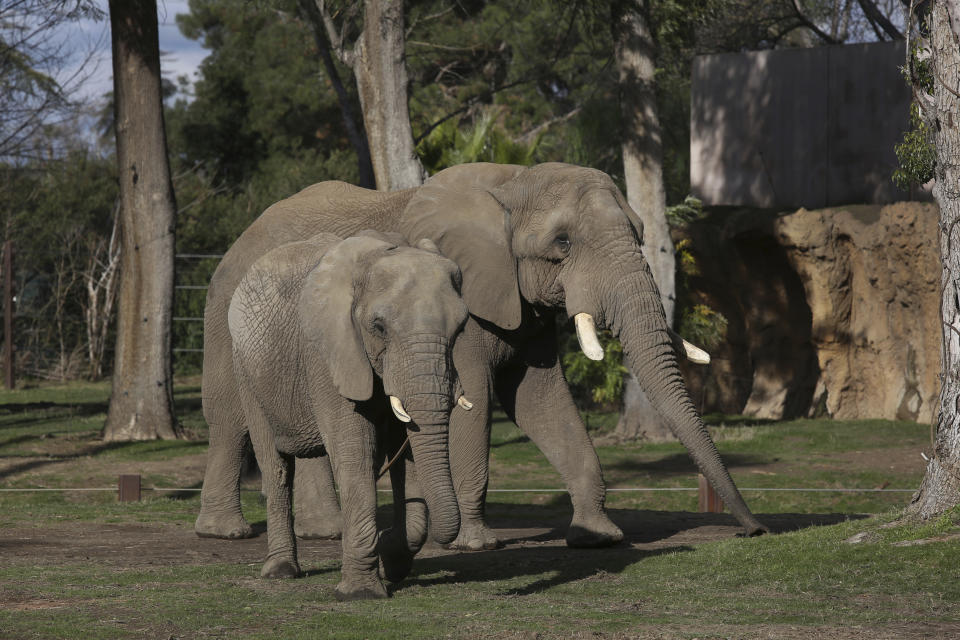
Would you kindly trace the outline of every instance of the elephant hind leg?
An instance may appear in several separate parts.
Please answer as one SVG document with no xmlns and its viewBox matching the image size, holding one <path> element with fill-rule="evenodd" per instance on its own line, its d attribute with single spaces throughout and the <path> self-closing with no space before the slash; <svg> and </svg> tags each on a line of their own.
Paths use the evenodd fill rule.
<svg viewBox="0 0 960 640">
<path fill-rule="evenodd" d="M 337 496 L 331 463 L 328 454 L 314 458 L 297 459 L 297 469 L 294 479 L 294 499 L 295 511 L 294 526 L 297 537 L 304 539 L 338 539 L 342 536 L 343 520 Z"/>
<path fill-rule="evenodd" d="M 208 454 L 201 494 L 201 509 L 195 524 L 195 531 L 198 536 L 231 539 L 247 538 L 253 536 L 253 530 L 243 517 L 240 500 L 239 484 L 248 431 L 233 370 L 233 362 L 229 358 L 224 362 L 212 355 L 205 358 L 202 390 L 204 415 L 210 429 Z"/>
</svg>

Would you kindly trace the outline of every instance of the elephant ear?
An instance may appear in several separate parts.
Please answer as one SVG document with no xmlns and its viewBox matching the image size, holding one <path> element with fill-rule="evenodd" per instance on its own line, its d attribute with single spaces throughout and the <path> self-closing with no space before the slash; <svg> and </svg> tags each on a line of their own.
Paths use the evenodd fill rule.
<svg viewBox="0 0 960 640">
<path fill-rule="evenodd" d="M 636 233 L 638 243 L 642 245 L 644 238 L 644 226 L 641 218 L 630 205 L 627 199 L 623 195 L 618 188 L 614 187 L 615 198 L 634 229 Z"/>
<path fill-rule="evenodd" d="M 526 169 L 522 166 L 485 163 L 471 163 L 449 168 L 428 179 L 412 198 L 403 212 L 401 224 L 408 239 L 417 241 L 426 237 L 433 242 L 444 256 L 452 260 L 459 266 L 463 276 L 462 295 L 470 313 L 505 329 L 516 329 L 521 323 L 521 305 L 516 260 L 512 252 L 509 213 L 489 192 L 511 180 Z"/>
<path fill-rule="evenodd" d="M 373 391 L 373 370 L 363 344 L 362 338 L 353 314 L 357 283 L 371 257 L 393 247 L 392 243 L 368 236 L 349 238 L 333 246 L 308 275 L 302 291 L 299 307 L 300 320 L 306 343 L 320 355 L 330 371 L 334 384 L 341 395 L 355 401 L 369 400 Z"/>
</svg>

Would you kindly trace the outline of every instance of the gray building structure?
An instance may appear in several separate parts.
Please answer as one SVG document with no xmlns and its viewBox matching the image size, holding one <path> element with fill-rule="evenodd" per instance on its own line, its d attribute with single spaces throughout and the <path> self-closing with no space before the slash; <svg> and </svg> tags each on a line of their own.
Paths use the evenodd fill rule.
<svg viewBox="0 0 960 640">
<path fill-rule="evenodd" d="M 699 56 L 693 62 L 691 98 L 691 191 L 707 205 L 733 205 L 772 208 L 817 208 L 854 203 L 884 204 L 902 200 L 929 199 L 929 191 L 903 192 L 894 185 L 890 177 L 898 164 L 894 149 L 909 126 L 910 89 L 900 71 L 905 62 L 904 41 Z"/>
</svg>

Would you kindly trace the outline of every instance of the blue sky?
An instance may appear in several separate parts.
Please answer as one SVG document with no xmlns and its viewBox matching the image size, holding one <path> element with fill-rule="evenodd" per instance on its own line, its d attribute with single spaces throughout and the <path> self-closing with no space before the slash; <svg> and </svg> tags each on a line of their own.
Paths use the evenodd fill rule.
<svg viewBox="0 0 960 640">
<path fill-rule="evenodd" d="M 175 17 L 178 13 L 188 13 L 188 0 L 158 0 L 159 46 L 161 53 L 161 71 L 165 78 L 175 81 L 178 76 L 185 75 L 192 81 L 196 80 L 196 71 L 200 63 L 209 52 L 197 42 L 183 37 L 176 24 Z M 101 21 L 84 21 L 69 28 L 66 37 L 70 39 L 78 52 L 94 50 L 94 66 L 89 67 L 93 74 L 78 89 L 80 97 L 98 99 L 104 94 L 112 90 L 112 72 L 109 19 Z M 98 0 L 97 4 L 107 13 L 107 0 Z"/>
</svg>

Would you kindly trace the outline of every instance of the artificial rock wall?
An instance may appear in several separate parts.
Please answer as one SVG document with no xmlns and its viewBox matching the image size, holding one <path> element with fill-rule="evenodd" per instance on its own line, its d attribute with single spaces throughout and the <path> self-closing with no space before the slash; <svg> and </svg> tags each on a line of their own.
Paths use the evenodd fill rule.
<svg viewBox="0 0 960 640">
<path fill-rule="evenodd" d="M 936 408 L 940 354 L 939 303 L 938 213 L 934 204 L 910 202 L 887 205 L 863 205 L 787 213 L 753 210 L 716 210 L 678 235 L 689 238 L 700 274 L 688 278 L 689 297 L 722 313 L 729 321 L 726 340 L 711 351 L 714 360 L 708 367 L 684 366 L 692 397 L 704 412 L 742 413 L 769 419 L 825 415 L 845 419 L 880 418 L 931 422 Z"/>
</svg>

